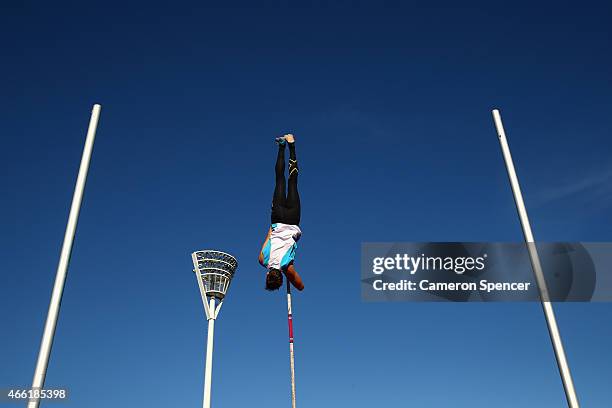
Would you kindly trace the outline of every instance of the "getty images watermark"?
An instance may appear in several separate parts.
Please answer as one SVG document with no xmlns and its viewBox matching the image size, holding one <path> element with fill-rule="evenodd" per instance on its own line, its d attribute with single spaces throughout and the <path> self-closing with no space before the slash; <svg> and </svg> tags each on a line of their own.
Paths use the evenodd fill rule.
<svg viewBox="0 0 612 408">
<path fill-rule="evenodd" d="M 539 243 L 535 244 L 513 243 L 463 243 L 436 242 L 432 243 L 362 243 L 361 267 L 362 299 L 368 301 L 550 301 L 612 301 L 612 243 Z M 542 272 L 535 273 L 529 252 L 537 252 Z"/>
</svg>

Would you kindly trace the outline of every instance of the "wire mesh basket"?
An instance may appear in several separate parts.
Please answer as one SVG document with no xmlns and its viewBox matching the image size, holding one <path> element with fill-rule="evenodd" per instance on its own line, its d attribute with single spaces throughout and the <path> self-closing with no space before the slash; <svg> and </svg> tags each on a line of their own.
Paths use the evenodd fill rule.
<svg viewBox="0 0 612 408">
<path fill-rule="evenodd" d="M 236 258 L 224 252 L 212 250 L 195 251 L 192 255 L 194 266 L 194 270 L 203 284 L 204 291 L 207 296 L 213 296 L 221 301 L 225 296 L 238 265 Z"/>
</svg>

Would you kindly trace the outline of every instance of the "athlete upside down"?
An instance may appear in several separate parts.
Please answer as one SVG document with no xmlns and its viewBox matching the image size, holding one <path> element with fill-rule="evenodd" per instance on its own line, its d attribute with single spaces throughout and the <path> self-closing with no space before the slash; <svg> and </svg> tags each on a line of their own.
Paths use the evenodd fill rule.
<svg viewBox="0 0 612 408">
<path fill-rule="evenodd" d="M 276 139 L 278 146 L 278 153 L 275 168 L 276 180 L 272 203 L 271 218 L 271 225 L 259 255 L 259 263 L 267 269 L 265 289 L 270 291 L 279 289 L 283 283 L 283 272 L 295 288 L 301 291 L 305 287 L 294 266 L 297 243 L 301 236 L 301 231 L 299 227 L 301 213 L 299 196 L 297 186 L 298 168 L 295 150 L 295 141 L 293 135 L 288 134 Z M 285 145 L 288 145 L 290 155 L 289 164 L 289 173 L 287 193 L 285 193 L 286 188 L 285 173 Z"/>
</svg>

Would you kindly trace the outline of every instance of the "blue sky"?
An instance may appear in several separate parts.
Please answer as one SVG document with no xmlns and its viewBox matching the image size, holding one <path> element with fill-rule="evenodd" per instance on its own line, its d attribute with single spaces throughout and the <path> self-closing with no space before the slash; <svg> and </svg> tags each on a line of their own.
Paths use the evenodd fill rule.
<svg viewBox="0 0 612 408">
<path fill-rule="evenodd" d="M 255 260 L 268 227 L 273 180 L 274 137 L 289 130 L 297 135 L 303 236 L 296 263 L 307 289 L 294 297 L 298 402 L 301 407 L 371 406 L 462 407 L 558 407 L 564 404 L 563 392 L 539 304 L 368 304 L 360 301 L 359 244 L 368 241 L 520 241 L 522 237 L 490 112 L 495 106 L 501 109 L 536 239 L 548 241 L 610 241 L 612 183 L 610 6 L 603 3 L 421 3 L 309 2 L 296 6 L 268 2 L 259 6 L 179 3 L 48 5 L 26 2 L 1 5 L 0 30 L 2 45 L 0 120 L 3 144 L 0 154 L 3 194 L 1 202 L 0 387 L 30 384 L 92 103 L 102 103 L 103 109 L 46 384 L 71 388 L 73 407 L 149 406 L 198 406 L 201 402 L 206 321 L 188 256 L 194 250 L 211 247 L 233 253 L 241 263 L 217 325 L 212 400 L 216 407 L 283 407 L 290 404 L 285 294 L 264 292 L 264 271 Z M 555 308 L 582 405 L 601 408 L 610 404 L 612 309 L 610 304 L 560 304 Z"/>
</svg>

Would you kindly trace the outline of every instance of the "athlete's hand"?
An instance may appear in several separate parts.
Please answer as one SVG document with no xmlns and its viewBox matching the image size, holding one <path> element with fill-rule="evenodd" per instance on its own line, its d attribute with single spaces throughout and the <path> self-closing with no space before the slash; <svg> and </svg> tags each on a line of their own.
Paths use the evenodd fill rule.
<svg viewBox="0 0 612 408">
<path fill-rule="evenodd" d="M 286 134 L 282 137 L 289 143 L 294 143 L 295 139 L 293 134 Z"/>
</svg>

